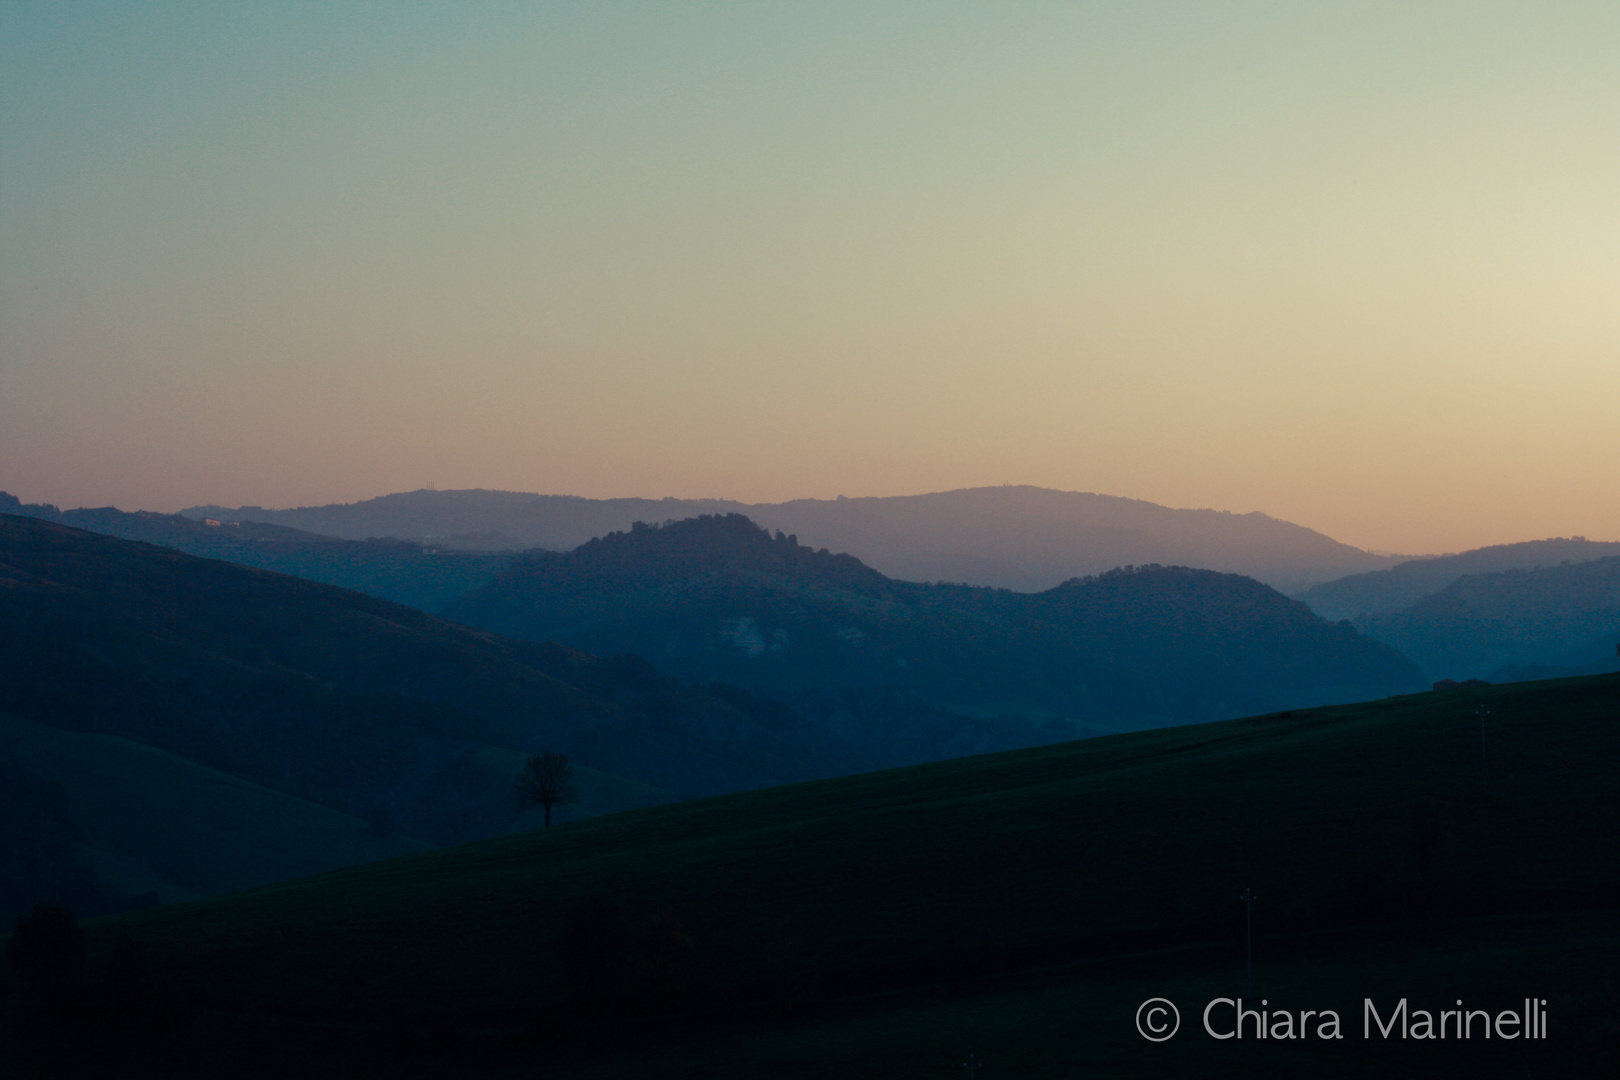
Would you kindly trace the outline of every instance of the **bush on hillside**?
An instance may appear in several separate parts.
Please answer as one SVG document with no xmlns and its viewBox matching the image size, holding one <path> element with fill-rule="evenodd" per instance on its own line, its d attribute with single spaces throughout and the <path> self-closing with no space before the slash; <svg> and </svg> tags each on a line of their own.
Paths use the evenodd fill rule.
<svg viewBox="0 0 1620 1080">
<path fill-rule="evenodd" d="M 58 904 L 38 903 L 30 914 L 18 921 L 7 950 L 7 962 L 42 998 L 58 998 L 74 985 L 82 974 L 86 959 L 86 943 L 84 934 L 73 912 Z"/>
</svg>

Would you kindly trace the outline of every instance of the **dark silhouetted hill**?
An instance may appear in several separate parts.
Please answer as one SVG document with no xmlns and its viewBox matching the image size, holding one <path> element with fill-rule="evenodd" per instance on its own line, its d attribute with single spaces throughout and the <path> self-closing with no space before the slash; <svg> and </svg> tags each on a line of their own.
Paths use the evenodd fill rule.
<svg viewBox="0 0 1620 1080">
<path fill-rule="evenodd" d="M 1368 634 L 1401 649 L 1436 679 L 1496 679 L 1541 678 L 1614 669 L 1620 638 L 1620 556 L 1587 562 L 1464 576 L 1403 610 L 1370 616 L 1359 623 Z"/>
<path fill-rule="evenodd" d="M 1178 564 L 1243 574 L 1291 592 L 1345 574 L 1390 567 L 1397 559 L 1372 555 L 1314 531 L 1260 514 L 1169 508 L 1134 499 L 1011 485 L 899 497 L 809 500 L 753 505 L 725 500 L 592 499 L 483 490 L 399 493 L 353 504 L 290 509 L 198 507 L 185 511 L 188 516 L 269 522 L 352 539 L 386 535 L 434 542 L 459 534 L 495 531 L 527 544 L 561 551 L 641 521 L 655 522 L 740 512 L 767 528 L 796 535 L 808 546 L 852 553 L 887 576 L 910 581 L 942 580 L 1034 591 L 1121 565 Z"/>
<path fill-rule="evenodd" d="M 859 771 L 874 762 L 812 720 L 737 688 L 691 689 L 635 657 L 597 658 L 557 645 L 498 638 L 409 608 L 334 587 L 23 517 L 0 515 L 0 759 L 77 795 L 73 806 L 95 818 L 78 821 L 115 877 L 172 898 L 197 895 L 410 849 L 358 836 L 369 822 L 418 840 L 442 843 L 499 833 L 516 825 L 510 785 L 528 753 L 548 748 L 567 753 L 588 772 L 580 787 L 597 812 L 687 795 L 714 793 Z M 234 834 L 245 851 L 230 852 L 225 820 L 262 823 Z M 130 829 L 157 840 L 190 855 L 142 849 Z"/>
<path fill-rule="evenodd" d="M 511 538 L 483 536 L 453 537 L 441 545 L 392 538 L 347 540 L 280 525 L 233 519 L 196 519 L 177 514 L 123 512 L 111 507 L 62 511 L 52 505 L 22 504 L 14 497 L 0 491 L 0 512 L 43 519 L 101 534 L 166 546 L 202 557 L 220 559 L 347 588 L 431 611 L 491 578 L 513 558 Z"/>
<path fill-rule="evenodd" d="M 1483 574 L 1587 562 L 1620 554 L 1620 543 L 1597 542 L 1575 537 L 1490 546 L 1454 555 L 1410 560 L 1388 569 L 1355 574 L 1313 586 L 1297 595 L 1327 619 L 1351 619 L 1400 610 L 1442 590 L 1465 575 Z"/>
<path fill-rule="evenodd" d="M 1090 740 L 662 806 L 431 852 L 177 908 L 138 912 L 88 926 L 91 970 L 104 971 L 122 934 L 148 959 L 150 1015 L 144 1024 L 87 1024 L 70 1039 L 39 1023 L 19 981 L 0 974 L 0 1073 L 33 1050 L 42 1076 L 368 1076 L 716 1078 L 960 1076 L 969 1052 L 1004 1076 L 1347 1078 L 1611 1077 L 1615 1058 L 1615 900 L 1620 894 L 1619 676 L 1438 693 Z M 1501 1023 L 1548 985 L 1550 1037 L 1428 1040 L 1364 1037 L 1365 1009 L 1480 1007 Z M 1267 1041 L 1207 1038 L 1234 1029 L 1250 929 L 1255 987 L 1290 1024 Z M 1160 1044 L 1142 1039 L 1131 1017 L 1152 996 L 1179 1005 L 1182 1033 Z M 1482 799 L 1477 709 L 1491 711 L 1490 795 Z M 1294 1021 L 1332 1009 L 1336 1030 Z M 1237 897 L 1245 886 L 1260 896 L 1249 921 Z"/>
<path fill-rule="evenodd" d="M 787 697 L 885 686 L 940 706 L 984 715 L 1017 714 L 1081 726 L 1142 727 L 1389 694 L 1419 686 L 1421 674 L 1399 654 L 1249 578 L 1203 570 L 1153 566 L 1076 579 L 1037 595 L 962 585 L 908 583 L 889 579 L 849 555 L 810 549 L 779 532 L 774 536 L 739 515 L 705 517 L 611 534 L 568 552 L 524 555 L 499 577 L 447 609 L 451 617 L 507 635 L 560 641 L 588 651 L 632 652 L 652 658 L 664 671 L 697 681 L 720 680 Z"/>
</svg>

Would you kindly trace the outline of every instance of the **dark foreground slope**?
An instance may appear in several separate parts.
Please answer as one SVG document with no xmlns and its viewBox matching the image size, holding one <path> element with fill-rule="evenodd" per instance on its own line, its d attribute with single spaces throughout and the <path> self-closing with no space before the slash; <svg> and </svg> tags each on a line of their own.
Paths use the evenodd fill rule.
<svg viewBox="0 0 1620 1080">
<path fill-rule="evenodd" d="M 972 1053 L 998 1076 L 1612 1077 L 1620 1045 L 1612 972 L 1620 954 L 1620 786 L 1620 676 L 1444 693 L 1095 740 L 654 808 L 397 860 L 201 903 L 125 916 L 92 926 L 90 980 L 103 979 L 115 935 L 127 934 L 144 965 L 145 991 L 119 1027 L 90 1005 L 42 1030 L 20 986 L 9 986 L 12 1062 L 56 1075 L 145 1061 L 160 1075 L 687 1077 L 951 1076 Z M 1545 1042 L 1363 1040 L 1363 998 L 1382 1008 L 1518 1010 L 1529 995 L 1549 1002 Z M 1205 1002 L 1245 995 L 1241 891 L 1254 890 L 1254 994 L 1275 1009 L 1339 1012 L 1343 1040 L 1289 1039 L 1214 1041 L 1201 1030 Z M 1178 1004 L 1183 1027 L 1171 1042 L 1148 1044 L 1133 1026 L 1139 1003 L 1157 996 Z M 1489 708 L 1487 777 L 1482 781 L 1477 709 Z"/>
<path fill-rule="evenodd" d="M 5 773 L 4 812 L 16 815 L 0 831 L 0 861 L 11 863 L 0 876 L 0 926 L 44 900 L 65 903 L 86 914 L 194 899 L 427 849 L 431 845 L 403 834 L 372 829 L 363 817 L 273 789 L 144 744 L 106 734 L 64 730 L 0 714 L 0 772 Z M 12 788 L 18 784 L 56 790 L 69 845 L 53 847 L 34 824 L 41 808 L 37 798 L 14 798 Z M 57 863 L 57 881 L 40 866 L 42 861 Z"/>
<path fill-rule="evenodd" d="M 1251 579 L 1210 571 L 1154 566 L 1078 579 L 1039 594 L 890 580 L 853 557 L 813 550 L 778 532 L 775 537 L 738 515 L 700 518 L 609 535 L 566 553 L 536 553 L 523 557 L 497 579 L 446 609 L 452 618 L 501 633 L 539 640 L 553 639 L 594 652 L 634 652 L 687 679 L 725 681 L 787 695 L 889 686 L 940 705 L 988 713 L 1015 712 L 1104 729 L 1129 729 L 1385 695 L 1421 686 L 1421 673 L 1397 653 Z"/>
<path fill-rule="evenodd" d="M 0 512 L 42 519 L 101 534 L 174 548 L 201 557 L 225 560 L 344 588 L 430 611 L 493 578 L 516 554 L 509 550 L 464 550 L 456 547 L 390 538 L 341 539 L 280 525 L 232 519 L 198 519 L 176 514 L 120 511 L 113 507 L 62 511 L 51 505 L 21 504 L 16 498 L 0 491 Z"/>
<path fill-rule="evenodd" d="M 1370 554 L 1309 529 L 1259 513 L 1235 514 L 1208 509 L 1178 509 L 1116 496 L 1009 485 L 896 497 L 808 500 L 771 504 L 747 504 L 728 500 L 608 499 L 477 490 L 398 493 L 353 504 L 287 509 L 196 507 L 187 515 L 264 521 L 354 539 L 376 536 L 434 539 L 470 532 L 498 532 L 547 549 L 568 549 L 640 521 L 656 522 L 702 515 L 742 513 L 765 526 L 800 536 L 809 546 L 852 552 L 888 576 L 911 581 L 947 580 L 1036 592 L 1068 579 L 1128 564 L 1182 564 L 1244 574 L 1290 592 L 1347 574 L 1389 567 L 1395 560 Z"/>
</svg>

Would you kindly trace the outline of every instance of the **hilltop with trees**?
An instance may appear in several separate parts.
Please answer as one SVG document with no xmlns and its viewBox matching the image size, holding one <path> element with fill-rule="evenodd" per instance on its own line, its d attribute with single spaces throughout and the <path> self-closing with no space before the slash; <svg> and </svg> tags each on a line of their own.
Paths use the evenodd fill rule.
<svg viewBox="0 0 1620 1080">
<path fill-rule="evenodd" d="M 531 753 L 554 746 L 580 763 L 583 814 L 856 771 L 868 764 L 848 743 L 782 707 L 731 687 L 719 697 L 670 679 L 634 657 L 605 659 L 555 645 L 501 639 L 403 606 L 308 581 L 89 533 L 37 519 L 0 515 L 0 810 L 0 916 L 17 916 L 38 899 L 69 903 L 82 913 L 208 895 L 506 831 L 518 826 L 511 786 Z"/>
<path fill-rule="evenodd" d="M 631 652 L 654 658 L 663 670 L 696 682 L 724 681 L 801 702 L 885 688 L 942 707 L 988 716 L 1010 713 L 1077 731 L 1149 727 L 1382 695 L 1420 687 L 1422 674 L 1401 655 L 1247 577 L 1179 567 L 1132 567 L 1071 581 L 1037 594 L 945 583 L 921 584 L 892 580 L 850 555 L 814 550 L 779 531 L 773 535 L 742 516 L 725 514 L 655 526 L 640 524 L 561 553 L 537 552 L 523 556 L 499 577 L 446 609 L 449 617 L 506 635 L 559 642 L 597 653 Z"/>
<path fill-rule="evenodd" d="M 484 490 L 402 492 L 351 504 L 276 510 L 257 507 L 198 506 L 182 512 L 191 517 L 265 522 L 351 539 L 386 536 L 441 542 L 458 534 L 495 532 L 513 538 L 513 545 L 565 550 L 641 521 L 660 522 L 707 515 L 742 514 L 766 528 L 798 536 L 808 547 L 853 553 L 888 577 L 911 581 L 946 580 L 1034 592 L 1123 565 L 1185 565 L 1250 576 L 1288 592 L 1349 574 L 1386 568 L 1402 559 L 1370 554 L 1313 530 L 1261 514 L 1163 507 L 1146 501 L 1100 494 L 1006 485 L 904 496 L 796 500 L 768 505 L 720 499 L 602 499 Z"/>
</svg>

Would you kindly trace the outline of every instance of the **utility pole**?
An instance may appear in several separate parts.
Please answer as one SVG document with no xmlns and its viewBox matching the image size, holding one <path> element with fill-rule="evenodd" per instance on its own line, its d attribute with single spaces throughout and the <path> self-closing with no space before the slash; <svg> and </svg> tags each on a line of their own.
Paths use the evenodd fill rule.
<svg viewBox="0 0 1620 1080">
<path fill-rule="evenodd" d="M 1246 904 L 1246 941 L 1248 998 L 1252 1000 L 1253 996 L 1252 936 L 1252 903 L 1259 898 L 1252 894 L 1252 890 L 1247 888 L 1244 893 L 1238 899 Z"/>
<path fill-rule="evenodd" d="M 974 1055 L 970 1054 L 969 1059 L 963 1063 L 962 1067 L 969 1072 L 969 1080 L 975 1080 L 978 1069 L 982 1068 L 982 1063 L 978 1061 Z"/>
<path fill-rule="evenodd" d="M 1490 711 L 1482 704 L 1477 711 L 1480 722 L 1482 791 L 1486 789 L 1487 784 L 1486 763 L 1486 746 L 1485 742 L 1486 732 L 1486 719 Z"/>
</svg>

